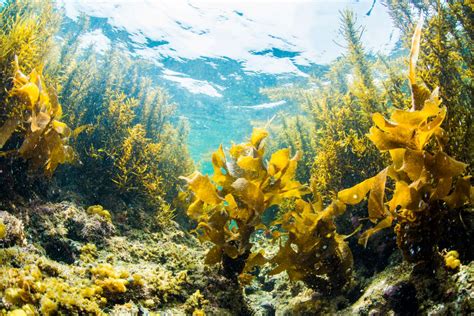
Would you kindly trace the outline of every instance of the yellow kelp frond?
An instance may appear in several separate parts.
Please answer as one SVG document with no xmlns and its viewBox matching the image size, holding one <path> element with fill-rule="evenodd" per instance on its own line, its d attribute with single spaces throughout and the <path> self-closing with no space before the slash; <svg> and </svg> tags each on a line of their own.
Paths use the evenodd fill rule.
<svg viewBox="0 0 474 316">
<path fill-rule="evenodd" d="M 13 117 L 8 118 L 4 124 L 0 127 L 0 149 L 2 149 L 5 144 L 10 138 L 12 134 L 13 134 L 17 127 L 20 123 L 19 118 L 15 116 L 11 116 Z"/>
<path fill-rule="evenodd" d="M 359 244 L 363 245 L 365 248 L 367 245 L 368 239 L 374 234 L 386 228 L 390 228 L 392 226 L 393 218 L 391 215 L 389 215 L 383 219 L 379 222 L 372 228 L 370 228 L 363 232 L 359 238 Z"/>
<path fill-rule="evenodd" d="M 411 111 L 401 110 L 395 110 L 390 119 L 386 120 L 381 114 L 377 113 L 373 116 L 374 125 L 370 130 L 368 137 L 377 147 L 381 151 L 391 150 L 399 148 L 407 148 L 415 150 L 422 150 L 429 142 L 432 136 L 438 134 L 442 133 L 441 125 L 446 115 L 446 107 L 439 108 L 441 101 L 438 94 L 438 89 L 435 89 L 428 100 L 424 100 L 424 107 L 420 110 Z"/>
<path fill-rule="evenodd" d="M 410 85 L 411 90 L 412 102 L 412 110 L 417 110 L 423 107 L 423 102 L 427 97 L 431 93 L 424 84 L 419 84 L 417 81 L 416 71 L 416 67 L 419 55 L 422 30 L 424 19 L 422 15 L 421 15 L 415 29 L 412 39 L 412 43 L 410 52 L 409 63 L 409 73 L 408 77 Z"/>
<path fill-rule="evenodd" d="M 354 205 L 360 203 L 371 189 L 373 187 L 374 179 L 376 178 L 370 178 L 358 184 L 351 188 L 343 190 L 338 193 L 338 199 L 344 203 Z"/>
<path fill-rule="evenodd" d="M 267 165 L 264 161 L 264 139 L 269 135 L 266 130 L 255 128 L 249 142 L 240 144 L 233 144 L 227 158 L 222 145 L 212 154 L 212 163 L 215 174 L 210 178 L 203 175 L 197 171 L 189 176 L 180 178 L 187 181 L 189 188 L 194 195 L 194 201 L 188 206 L 188 215 L 199 223 L 196 230 L 200 235 L 200 239 L 210 241 L 216 245 L 209 251 L 206 262 L 210 263 L 223 262 L 226 275 L 236 278 L 244 269 L 247 258 L 256 264 L 264 262 L 250 253 L 251 244 L 250 237 L 258 229 L 262 229 L 262 216 L 271 205 L 278 205 L 288 198 L 299 197 L 308 193 L 308 189 L 294 179 L 298 159 L 298 155 L 290 159 L 290 149 L 280 150 L 273 154 Z M 234 264 L 240 268 L 231 268 Z M 239 264 L 231 263 L 238 260 Z"/>
<path fill-rule="evenodd" d="M 287 149 L 282 149 L 272 154 L 269 164 L 269 173 L 273 175 L 287 167 L 290 161 L 290 152 L 289 148 L 285 148 Z"/>
<path fill-rule="evenodd" d="M 72 133 L 68 126 L 59 120 L 62 114 L 62 109 L 53 90 L 46 87 L 41 72 L 34 70 L 27 76 L 20 71 L 17 58 L 15 58 L 15 65 L 16 71 L 13 80 L 14 86 L 10 93 L 11 97 L 16 97 L 18 101 L 15 106 L 19 107 L 10 113 L 10 116 L 0 129 L 0 149 L 5 145 L 8 140 L 16 130 L 20 130 L 24 139 L 22 145 L 13 152 L 30 162 L 29 164 L 32 169 L 43 169 L 46 175 L 51 176 L 59 164 L 68 163 L 74 161 L 74 153 L 71 147 L 67 145 L 68 140 Z"/>
<path fill-rule="evenodd" d="M 255 128 L 252 133 L 250 140 L 250 142 L 254 147 L 258 149 L 262 141 L 267 137 L 268 137 L 268 133 L 266 130 L 259 128 Z"/>
<path fill-rule="evenodd" d="M 384 206 L 385 190 L 388 168 L 386 168 L 374 177 L 366 180 L 359 184 L 358 184 L 351 188 L 343 190 L 338 193 L 338 199 L 342 202 L 352 205 L 360 203 L 365 197 L 370 190 L 370 192 L 368 205 L 369 219 L 374 222 L 378 219 L 384 217 L 386 213 Z"/>
<path fill-rule="evenodd" d="M 261 251 L 255 252 L 250 254 L 246 261 L 245 266 L 242 272 L 239 276 L 239 280 L 241 284 L 246 285 L 250 284 L 251 280 L 252 282 L 253 277 L 250 273 L 255 267 L 262 266 L 268 262 L 267 258 L 265 258 L 265 254 L 264 250 L 259 250 Z"/>
<path fill-rule="evenodd" d="M 211 205 L 215 205 L 221 203 L 222 199 L 218 195 L 216 191 L 215 187 L 211 182 L 208 176 L 204 176 L 199 172 L 197 171 L 188 177 L 179 177 L 182 179 L 186 180 L 190 188 L 195 195 L 197 199 L 201 200 L 206 203 Z"/>
<path fill-rule="evenodd" d="M 250 156 L 241 156 L 237 161 L 237 165 L 242 169 L 246 171 L 252 171 L 257 172 L 261 169 L 262 165 L 261 167 L 262 162 L 260 158 L 254 158 Z"/>
</svg>

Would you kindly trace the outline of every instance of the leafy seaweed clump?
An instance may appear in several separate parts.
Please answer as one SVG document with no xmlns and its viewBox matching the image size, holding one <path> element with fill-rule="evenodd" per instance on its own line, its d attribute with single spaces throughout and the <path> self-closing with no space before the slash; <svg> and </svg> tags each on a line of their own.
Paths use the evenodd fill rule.
<svg viewBox="0 0 474 316">
<path fill-rule="evenodd" d="M 384 98 L 385 87 L 391 87 L 392 83 L 384 76 L 385 69 L 377 69 L 374 59 L 365 51 L 362 39 L 363 29 L 357 22 L 356 15 L 347 9 L 341 12 L 339 33 L 344 40 L 345 54 L 332 63 L 311 78 L 310 85 L 265 90 L 274 101 L 293 99 L 299 104 L 299 116 L 291 115 L 283 115 L 281 127 L 276 130 L 277 137 L 273 138 L 277 143 L 273 147 L 290 146 L 301 151 L 304 155 L 299 165 L 297 174 L 300 180 L 307 183 L 312 179 L 323 199 L 346 187 L 357 183 L 379 170 L 383 166 L 384 160 L 378 153 L 376 149 L 364 135 L 371 124 L 370 118 L 373 112 L 385 113 L 386 109 L 393 102 Z"/>
<path fill-rule="evenodd" d="M 413 262 L 424 261 L 430 262 L 436 258 L 436 253 L 447 218 L 466 204 L 472 202 L 473 189 L 470 184 L 470 176 L 464 175 L 467 165 L 452 158 L 443 151 L 447 138 L 441 125 L 446 116 L 446 108 L 440 106 L 441 102 L 436 88 L 431 92 L 424 86 L 417 82 L 415 70 L 418 57 L 422 20 L 414 33 L 410 57 L 409 78 L 412 94 L 412 107 L 408 110 L 395 110 L 388 121 L 379 113 L 373 115 L 374 126 L 370 129 L 368 136 L 381 152 L 389 152 L 392 163 L 375 176 L 351 188 L 339 192 L 338 198 L 345 203 L 353 205 L 360 203 L 369 192 L 368 217 L 376 226 L 365 231 L 358 241 L 365 246 L 369 237 L 384 228 L 391 227 L 394 222 L 398 245 L 406 259 Z M 386 185 L 388 177 L 394 182 L 393 193 L 385 195 L 392 189 Z"/>
<path fill-rule="evenodd" d="M 205 260 L 207 264 L 223 263 L 224 273 L 231 278 L 235 278 L 244 271 L 249 271 L 253 265 L 259 265 L 266 262 L 262 252 L 251 253 L 252 244 L 250 238 L 257 229 L 267 229 L 262 222 L 263 215 L 271 206 L 278 205 L 288 198 L 298 198 L 307 193 L 307 189 L 300 183 L 294 180 L 298 159 L 298 153 L 294 157 L 290 157 L 290 149 L 283 149 L 273 153 L 267 164 L 263 159 L 264 153 L 264 141 L 268 134 L 264 129 L 254 129 L 249 142 L 231 146 L 228 158 L 224 152 L 222 145 L 212 156 L 212 162 L 214 170 L 213 180 L 197 171 L 187 177 L 181 177 L 187 181 L 195 199 L 188 209 L 188 215 L 198 222 L 197 229 L 201 240 L 213 242 L 214 246 L 208 253 Z"/>
<path fill-rule="evenodd" d="M 17 130 L 24 140 L 18 148 L 11 149 L 0 153 L 3 156 L 12 155 L 19 156 L 29 161 L 30 167 L 35 170 L 43 168 L 46 175 L 51 176 L 59 164 L 68 163 L 74 160 L 74 151 L 68 144 L 68 139 L 74 134 L 65 123 L 61 122 L 62 108 L 57 99 L 55 92 L 46 86 L 41 71 L 34 70 L 27 76 L 21 72 L 18 63 L 18 59 L 15 59 L 15 75 L 13 79 L 14 86 L 10 93 L 11 97 L 17 97 L 17 107 L 12 109 L 6 120 L 0 128 L 0 148 L 1 150 Z"/>
<path fill-rule="evenodd" d="M 269 261 L 277 265 L 269 274 L 276 274 L 286 270 L 291 280 L 302 280 L 309 286 L 327 296 L 342 292 L 344 288 L 350 285 L 352 274 L 353 259 L 351 251 L 343 236 L 337 233 L 334 219 L 345 212 L 346 207 L 344 203 L 336 200 L 323 210 L 322 200 L 314 191 L 315 201 L 307 202 L 301 199 L 296 199 L 294 209 L 284 214 L 282 218 L 273 223 L 279 224 L 284 231 L 288 232 L 288 236 L 284 244 L 274 258 Z"/>
</svg>

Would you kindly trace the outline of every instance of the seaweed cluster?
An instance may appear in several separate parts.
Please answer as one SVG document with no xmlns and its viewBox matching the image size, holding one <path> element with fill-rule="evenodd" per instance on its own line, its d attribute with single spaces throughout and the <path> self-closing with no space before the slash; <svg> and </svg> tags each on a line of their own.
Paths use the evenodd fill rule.
<svg viewBox="0 0 474 316">
<path fill-rule="evenodd" d="M 130 203 L 149 212 L 154 212 L 159 223 L 165 226 L 174 215 L 173 201 L 178 192 L 178 176 L 189 171 L 192 164 L 183 139 L 188 136 L 184 122 L 172 123 L 174 107 L 165 91 L 147 77 L 147 63 L 140 61 L 131 61 L 124 55 L 113 49 L 104 55 L 88 51 L 82 52 L 73 46 L 64 48 L 63 58 L 70 58 L 76 61 L 71 67 L 65 69 L 65 82 L 59 95 L 67 105 L 68 119 L 73 126 L 87 126 L 84 132 L 74 144 L 81 164 L 68 169 L 65 173 L 59 175 L 59 179 L 68 184 L 75 182 L 79 188 L 92 188 L 84 193 L 90 204 L 100 203 L 112 210 L 119 209 Z M 110 203 L 111 196 L 119 196 L 120 200 Z M 133 81 L 128 78 L 132 75 L 136 76 Z M 96 84 L 103 81 L 103 85 Z"/>
<path fill-rule="evenodd" d="M 372 235 L 396 222 L 397 243 L 407 262 L 437 261 L 442 235 L 441 225 L 472 200 L 472 189 L 469 176 L 465 175 L 467 165 L 454 159 L 444 152 L 448 137 L 441 126 L 446 116 L 446 108 L 441 106 L 438 88 L 431 91 L 417 81 L 416 68 L 419 52 L 422 21 L 414 33 L 410 58 L 409 77 L 412 99 L 410 110 L 394 109 L 389 121 L 380 113 L 375 113 L 372 118 L 374 125 L 367 136 L 380 152 L 389 152 L 392 163 L 376 175 L 348 189 L 340 191 L 330 205 L 323 210 L 323 201 L 317 193 L 317 182 L 312 182 L 314 202 L 304 201 L 303 196 L 309 193 L 298 181 L 290 181 L 295 175 L 297 157 L 290 159 L 289 149 L 283 149 L 273 154 L 266 165 L 261 162 L 264 153 L 261 141 L 268 135 L 264 130 L 255 129 L 248 144 L 232 145 L 229 152 L 233 160 L 227 161 L 222 145 L 212 158 L 214 173 L 212 180 L 196 171 L 189 177 L 184 177 L 196 197 L 188 210 L 188 215 L 198 222 L 197 230 L 203 240 L 208 240 L 216 244 L 208 253 L 206 263 L 211 264 L 222 261 L 225 275 L 234 276 L 243 272 L 241 279 L 255 266 L 269 262 L 276 265 L 270 274 L 287 271 L 291 280 L 302 280 L 309 286 L 326 294 L 336 293 L 350 284 L 353 261 L 351 251 L 343 236 L 336 231 L 335 218 L 345 213 L 346 205 L 360 204 L 368 194 L 368 219 L 376 226 L 366 230 L 360 235 L 359 243 L 365 246 Z M 288 210 L 271 224 L 278 228 L 272 232 L 273 240 L 282 239 L 283 244 L 277 254 L 271 259 L 265 259 L 263 251 L 251 252 L 252 244 L 249 239 L 256 229 L 268 229 L 261 222 L 261 216 L 266 209 L 275 204 L 284 209 L 281 197 L 292 198 Z M 460 264 L 458 251 L 450 251 L 445 257 L 446 267 L 454 269 Z M 279 179 L 284 186 L 268 192 L 267 183 L 279 184 Z M 287 180 L 293 189 L 284 194 Z"/>
<path fill-rule="evenodd" d="M 60 121 L 62 113 L 62 108 L 54 91 L 45 85 L 41 71 L 37 72 L 35 69 L 27 76 L 21 72 L 18 63 L 18 59 L 15 59 L 15 75 L 13 79 L 14 86 L 10 93 L 10 97 L 18 97 L 17 107 L 13 108 L 4 124 L 0 128 L 0 150 L 4 146 L 16 131 L 20 131 L 23 139 L 19 148 L 1 152 L 2 156 L 11 155 L 17 155 L 28 161 L 31 168 L 35 170 L 43 168 L 46 175 L 51 176 L 59 164 L 68 163 L 74 160 L 74 151 L 68 144 L 68 140 L 71 135 L 76 135 L 80 130 L 71 131 L 65 123 Z"/>
<path fill-rule="evenodd" d="M 433 0 L 425 1 L 409 1 L 389 0 L 386 1 L 389 12 L 395 24 L 401 31 L 404 46 L 410 48 L 411 38 L 417 21 L 415 17 L 422 14 L 426 17 L 425 26 L 420 43 L 420 47 L 424 54 L 420 55 L 418 77 L 426 85 L 429 90 L 433 90 L 438 86 L 440 96 L 447 105 L 447 115 L 443 123 L 443 128 L 451 138 L 444 148 L 445 152 L 456 159 L 467 162 L 473 161 L 474 149 L 472 139 L 474 131 L 472 120 L 473 88 L 472 77 L 474 73 L 473 53 L 474 45 L 472 39 L 473 19 L 473 5 L 468 1 L 451 1 L 445 2 Z"/>
<path fill-rule="evenodd" d="M 278 148 L 289 145 L 293 148 L 298 148 L 304 155 L 304 164 L 299 167 L 298 175 L 304 175 L 300 180 L 304 182 L 313 181 L 326 202 L 338 191 L 349 185 L 357 183 L 383 166 L 383 158 L 378 154 L 376 149 L 364 135 L 370 126 L 370 115 L 377 110 L 384 113 L 391 101 L 383 98 L 384 89 L 374 81 L 375 72 L 374 59 L 368 58 L 361 41 L 362 31 L 353 12 L 346 10 L 341 13 L 341 26 L 339 32 L 344 41 L 346 49 L 345 56 L 340 57 L 325 69 L 311 78 L 312 87 L 282 88 L 266 91 L 273 100 L 292 99 L 300 104 L 300 115 L 295 118 L 284 118 L 272 147 Z"/>
<path fill-rule="evenodd" d="M 196 230 L 201 240 L 213 242 L 215 246 L 207 252 L 206 263 L 211 264 L 222 262 L 225 275 L 233 279 L 238 275 L 242 283 L 248 282 L 254 267 L 263 265 L 268 262 L 275 266 L 270 275 L 276 274 L 286 271 L 291 279 L 303 281 L 311 287 L 329 295 L 342 292 L 344 286 L 349 284 L 352 274 L 352 254 L 343 236 L 337 234 L 334 219 L 345 211 L 345 205 L 337 200 L 324 209 L 322 201 L 313 187 L 314 202 L 307 202 L 302 197 L 312 192 L 308 188 L 293 179 L 297 168 L 298 154 L 291 158 L 289 149 L 282 149 L 272 154 L 267 164 L 263 161 L 264 149 L 263 141 L 269 133 L 262 129 L 254 129 L 250 142 L 232 146 L 229 151 L 231 159 L 227 159 L 222 146 L 213 154 L 212 161 L 214 168 L 212 180 L 197 171 L 188 177 L 184 177 L 194 195 L 194 200 L 188 210 L 188 215 L 198 222 Z M 270 232 L 273 241 L 281 240 L 281 246 L 277 254 L 271 259 L 266 259 L 262 250 L 252 252 L 252 234 L 258 230 Z M 279 207 L 284 214 L 269 225 L 274 229 L 269 229 L 262 221 L 264 213 L 272 207 Z M 285 205 L 285 201 L 289 202 L 289 207 Z"/>
<path fill-rule="evenodd" d="M 45 81 L 40 71 L 47 62 L 47 57 L 54 45 L 53 36 L 58 30 L 59 15 L 53 9 L 53 4 L 48 2 L 42 3 L 27 1 L 16 2 L 8 1 L 3 3 L 0 12 L 0 87 L 0 104 L 0 164 L 1 168 L 0 181 L 4 183 L 0 195 L 7 198 L 13 194 L 24 193 L 33 186 L 44 173 L 49 174 L 54 170 L 61 156 L 67 160 L 70 152 L 69 147 L 64 147 L 67 143 L 62 124 L 59 113 L 53 113 L 61 107 L 51 103 L 55 101 L 55 84 L 51 84 L 47 73 Z M 28 91 L 19 92 L 15 90 L 30 82 L 30 89 L 39 82 L 43 85 L 35 87 L 42 91 L 41 103 L 38 93 L 31 94 L 31 98 L 25 95 Z M 27 137 L 34 138 L 31 142 L 41 144 L 36 153 L 25 144 L 20 155 L 19 150 Z M 58 132 L 50 125 L 44 126 L 47 116 L 56 115 L 51 121 L 57 121 Z M 26 120 L 38 115 L 42 118 L 40 126 L 34 125 Z M 48 165 L 49 154 L 46 147 L 51 146 L 59 152 L 53 154 L 53 161 Z M 34 133 L 30 127 L 41 129 L 49 134 L 38 138 L 38 132 Z M 47 154 L 42 157 L 35 156 L 35 154 Z M 29 163 L 25 163 L 25 159 L 29 159 Z M 30 77 L 23 75 L 31 73 Z M 16 81 L 11 79 L 17 77 Z M 56 142 L 48 144 L 46 142 Z"/>
<path fill-rule="evenodd" d="M 236 277 L 244 271 L 250 271 L 253 265 L 262 264 L 265 260 L 262 253 L 251 253 L 252 244 L 250 240 L 253 233 L 259 229 L 267 229 L 262 220 L 263 215 L 271 206 L 278 205 L 286 198 L 299 198 L 308 191 L 297 181 L 293 180 L 297 166 L 298 154 L 291 158 L 289 149 L 283 149 L 272 154 L 268 164 L 263 161 L 264 150 L 264 141 L 268 134 L 264 129 L 254 129 L 249 142 L 232 146 L 229 151 L 230 155 L 229 160 L 225 155 L 222 145 L 212 156 L 214 174 L 211 180 L 197 171 L 187 177 L 183 177 L 187 182 L 194 195 L 194 200 L 188 209 L 188 215 L 198 222 L 197 230 L 201 239 L 210 241 L 215 244 L 206 257 L 206 263 L 213 264 L 222 261 L 225 273 L 231 277 Z"/>
<path fill-rule="evenodd" d="M 440 228 L 451 213 L 457 211 L 472 200 L 473 190 L 470 183 L 470 176 L 464 174 L 468 165 L 454 159 L 443 151 L 448 137 L 441 126 L 446 115 L 446 108 L 440 106 L 439 89 L 434 89 L 431 93 L 424 85 L 417 83 L 416 72 L 416 63 L 418 59 L 422 20 L 415 31 L 410 57 L 409 78 L 412 94 L 412 107 L 408 110 L 395 110 L 388 121 L 379 112 L 373 115 L 374 126 L 370 130 L 368 137 L 381 152 L 389 152 L 392 163 L 375 176 L 337 194 L 342 202 L 353 205 L 360 203 L 369 192 L 368 217 L 376 226 L 365 231 L 358 241 L 365 246 L 369 237 L 384 228 L 390 227 L 396 222 L 395 231 L 397 235 L 397 243 L 408 261 L 428 261 L 435 260 L 438 243 L 442 237 Z M 389 188 L 386 184 L 389 177 L 393 182 L 393 193 L 386 194 Z"/>
<path fill-rule="evenodd" d="M 461 238 L 472 233 L 472 201 L 474 193 L 469 172 L 472 153 L 472 58 L 471 54 L 472 6 L 457 2 L 386 0 L 387 8 L 402 31 L 404 43 L 412 32 L 414 9 L 426 13 L 429 27 L 424 33 L 419 22 L 411 43 L 408 76 L 399 70 L 404 58 L 372 56 L 364 51 L 354 13 L 343 11 L 340 32 L 347 44 L 347 54 L 325 68 L 309 89 L 287 88 L 268 92 L 272 98 L 291 98 L 301 103 L 303 115 L 281 120 L 274 142 L 269 144 L 267 129 L 255 128 L 248 141 L 225 150 L 222 145 L 212 154 L 213 176 L 191 173 L 193 166 L 186 147 L 187 123 L 177 118 L 173 102 L 153 78 L 153 65 L 140 59 L 132 60 L 115 47 L 101 53 L 80 46 L 80 39 L 89 22 L 84 18 L 57 38 L 59 15 L 52 1 L 7 1 L 0 5 L 0 283 L 0 315 L 146 313 L 163 310 L 198 315 L 223 312 L 250 313 L 246 301 L 270 314 L 286 303 L 289 313 L 308 311 L 331 314 L 345 307 L 352 313 L 381 314 L 385 312 L 408 313 L 430 309 L 421 302 L 432 300 L 448 302 L 455 311 L 473 310 L 465 289 L 472 289 L 472 242 Z M 394 225 L 395 235 L 384 234 L 392 258 L 381 263 L 387 270 L 367 280 L 371 257 L 387 245 L 365 248 L 373 235 Z M 204 244 L 203 248 L 173 220 L 189 225 L 179 212 L 184 210 L 196 224 L 194 232 Z M 370 287 L 353 306 L 344 306 L 357 298 L 360 287 Z M 397 261 L 395 240 L 406 262 Z M 191 193 L 182 191 L 180 178 L 186 181 Z M 348 239 L 361 231 L 359 245 Z M 199 265 L 202 259 L 209 265 L 220 264 L 222 269 Z M 44 202 L 56 199 L 78 202 Z M 273 301 L 257 302 L 256 296 Z"/>
<path fill-rule="evenodd" d="M 291 280 L 295 281 L 299 280 L 303 281 L 310 287 L 327 296 L 343 293 L 351 285 L 353 260 L 352 253 L 344 237 L 336 232 L 335 218 L 345 212 L 345 205 L 337 199 L 324 209 L 321 198 L 314 191 L 313 195 L 317 197 L 315 201 L 309 202 L 299 199 L 295 201 L 294 208 L 273 223 L 281 225 L 282 229 L 288 233 L 288 237 L 275 256 L 269 261 L 277 266 L 270 273 L 271 275 L 286 271 Z"/>
<path fill-rule="evenodd" d="M 0 68 L 2 89 L 0 99 L 4 105 L 0 109 L 0 154 L 1 180 L 9 184 L 3 195 L 17 195 L 29 197 L 39 194 L 43 195 L 60 192 L 56 186 L 46 181 L 36 181 L 42 173 L 50 177 L 56 172 L 55 184 L 81 193 L 83 205 L 102 204 L 114 213 L 126 209 L 126 205 L 134 205 L 155 220 L 147 221 L 151 225 L 167 225 L 175 213 L 174 201 L 178 191 L 178 176 L 189 171 L 192 165 L 186 146 L 187 128 L 185 123 L 174 118 L 175 107 L 164 90 L 150 78 L 151 64 L 141 60 L 132 61 L 113 47 L 105 53 L 79 47 L 82 28 L 65 31 L 61 39 L 55 37 L 60 25 L 60 15 L 54 3 L 48 1 L 41 3 L 30 1 L 8 1 L 1 6 L 0 21 L 2 28 L 0 35 Z M 24 174 L 24 181 L 18 182 L 12 174 Z M 40 170 L 44 172 L 27 172 L 25 159 L 31 170 Z M 60 164 L 73 163 L 66 167 L 57 169 Z M 140 225 L 127 219 L 125 224 Z M 84 29 L 88 23 L 85 19 L 81 22 Z M 17 54 L 19 63 L 14 59 Z"/>
<path fill-rule="evenodd" d="M 441 123 L 442 133 L 433 136 L 423 149 L 433 155 L 439 150 L 454 159 L 468 164 L 462 175 L 469 175 L 472 159 L 472 72 L 472 18 L 472 6 L 462 1 L 449 2 L 431 1 L 391 0 L 385 2 L 396 27 L 401 31 L 401 44 L 389 56 L 375 55 L 365 51 L 362 44 L 363 26 L 358 26 L 355 16 L 349 12 L 342 12 L 340 35 L 344 40 L 345 54 L 320 71 L 315 73 L 310 85 L 285 87 L 266 91 L 272 100 L 293 100 L 300 105 L 301 115 L 281 115 L 281 120 L 275 120 L 273 143 L 269 147 L 273 150 L 284 147 L 298 148 L 304 155 L 297 171 L 300 182 L 314 181 L 326 204 L 336 197 L 337 192 L 360 183 L 376 174 L 392 163 L 388 149 L 380 152 L 376 144 L 365 135 L 373 124 L 372 115 L 377 112 L 376 119 L 381 122 L 383 117 L 389 118 L 393 112 L 406 110 L 412 106 L 411 93 L 411 83 L 407 78 L 407 58 L 416 24 L 415 16 L 425 15 L 425 28 L 421 30 L 420 49 L 423 53 L 419 57 L 416 81 L 420 87 L 419 111 L 432 92 L 437 90 L 438 97 L 447 107 Z M 418 226 L 415 230 L 425 227 L 427 231 L 419 234 L 428 244 L 420 247 L 431 249 L 430 238 L 442 249 L 458 249 L 461 260 L 472 260 L 472 251 L 462 249 L 467 240 L 472 240 L 472 213 L 467 205 L 452 211 L 435 212 L 439 216 L 426 216 L 431 224 Z M 355 264 L 364 275 L 369 276 L 386 266 L 390 255 L 397 247 L 388 230 L 377 235 L 376 239 L 365 248 L 350 240 L 350 245 L 355 254 Z M 339 230 L 347 234 L 362 224 L 367 228 L 370 222 L 366 220 L 366 212 L 370 199 L 363 198 L 337 220 Z M 392 197 L 393 179 L 387 174 L 387 200 Z M 439 200 L 440 209 L 451 208 Z M 454 176 L 452 189 L 456 188 L 456 179 L 464 176 Z M 430 123 L 436 115 L 434 114 L 426 119 Z M 437 137 L 441 143 L 435 148 Z M 310 171 L 304 170 L 308 165 L 312 166 Z M 461 180 L 461 184 L 473 181 Z M 417 252 L 419 247 L 413 247 L 413 251 Z M 450 141 L 446 141 L 448 134 Z"/>
</svg>

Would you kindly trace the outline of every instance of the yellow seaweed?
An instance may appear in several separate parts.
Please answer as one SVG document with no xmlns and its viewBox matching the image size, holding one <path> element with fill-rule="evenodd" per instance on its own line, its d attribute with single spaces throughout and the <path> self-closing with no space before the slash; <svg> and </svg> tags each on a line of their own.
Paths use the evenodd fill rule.
<svg viewBox="0 0 474 316">
<path fill-rule="evenodd" d="M 373 114 L 374 125 L 367 136 L 381 152 L 389 151 L 392 163 L 377 175 L 338 193 L 338 199 L 347 204 L 359 204 L 370 190 L 368 209 L 369 219 L 377 225 L 367 230 L 359 237 L 359 243 L 366 246 L 370 236 L 385 228 L 391 227 L 396 222 L 397 243 L 407 259 L 411 260 L 411 256 L 416 256 L 409 251 L 412 243 L 418 242 L 417 231 L 423 231 L 418 227 L 431 224 L 430 218 L 438 215 L 443 206 L 441 202 L 445 202 L 449 210 L 461 207 L 472 202 L 473 190 L 470 184 L 470 176 L 463 176 L 468 165 L 452 158 L 443 151 L 443 141 L 431 142 L 433 136 L 439 137 L 445 134 L 441 127 L 446 115 L 446 107 L 440 107 L 439 88 L 434 89 L 431 93 L 424 87 L 418 85 L 416 81 L 415 68 L 418 57 L 422 21 L 421 19 L 413 37 L 413 44 L 410 57 L 409 79 L 412 89 L 412 107 L 408 110 L 396 109 L 388 120 L 378 113 Z M 387 177 L 394 181 L 394 189 L 389 200 L 385 202 L 385 196 Z M 428 244 L 435 245 L 436 240 L 428 240 Z M 419 239 L 427 241 L 427 236 Z M 426 249 L 432 246 L 424 245 Z"/>
<path fill-rule="evenodd" d="M 222 261 L 230 274 L 246 272 L 255 264 L 263 263 L 263 259 L 259 256 L 250 252 L 251 245 L 250 238 L 253 233 L 264 226 L 261 221 L 264 213 L 271 206 L 277 204 L 290 197 L 299 197 L 307 193 L 306 188 L 297 181 L 293 180 L 299 156 L 291 158 L 289 149 L 280 150 L 272 155 L 270 161 L 266 164 L 263 159 L 264 149 L 264 141 L 268 134 L 266 130 L 255 128 L 248 143 L 231 145 L 228 160 L 222 146 L 212 155 L 214 174 L 211 179 L 196 172 L 187 177 L 182 177 L 187 183 L 194 196 L 194 201 L 189 205 L 187 213 L 190 217 L 198 222 L 196 230 L 202 240 L 207 240 L 214 243 L 214 247 L 210 249 L 206 257 L 206 263 L 211 264 Z M 248 263 L 235 271 L 224 258 L 229 258 L 233 260 L 242 260 Z M 242 281 L 247 278 L 242 275 Z"/>
<path fill-rule="evenodd" d="M 59 120 L 61 118 L 62 110 L 53 91 L 46 88 L 40 71 L 33 70 L 28 76 L 21 72 L 18 63 L 18 58 L 15 58 L 15 75 L 13 79 L 14 86 L 10 93 L 11 97 L 16 97 L 19 99 L 17 106 L 22 107 L 26 110 L 23 118 L 16 114 L 12 113 L 10 118 L 0 127 L 0 149 L 5 145 L 14 132 L 22 127 L 24 121 L 27 125 L 23 134 L 24 139 L 20 147 L 11 152 L 16 154 L 29 161 L 29 164 L 32 169 L 43 169 L 46 175 L 51 176 L 54 172 L 59 164 L 69 163 L 74 161 L 74 153 L 71 147 L 67 145 L 68 140 L 71 135 L 71 131 L 67 125 Z"/>
<path fill-rule="evenodd" d="M 321 205 L 318 201 L 317 194 L 316 199 L 312 203 L 299 199 L 295 200 L 295 207 L 283 215 L 282 219 L 278 220 L 274 223 L 280 225 L 283 230 L 288 232 L 288 239 L 280 248 L 278 253 L 269 261 L 277 266 L 269 274 L 273 275 L 286 271 L 290 279 L 304 281 L 307 285 L 328 295 L 342 291 L 343 287 L 350 283 L 353 260 L 351 252 L 343 237 L 337 233 L 334 218 L 345 212 L 345 204 L 340 201 L 336 200 L 323 210 Z"/>
<path fill-rule="evenodd" d="M 190 188 L 194 193 L 198 199 L 208 204 L 213 205 L 219 204 L 222 200 L 218 195 L 214 187 L 207 176 L 203 176 L 200 172 L 194 172 L 191 176 L 187 177 L 182 177 L 180 178 L 186 180 Z"/>
</svg>

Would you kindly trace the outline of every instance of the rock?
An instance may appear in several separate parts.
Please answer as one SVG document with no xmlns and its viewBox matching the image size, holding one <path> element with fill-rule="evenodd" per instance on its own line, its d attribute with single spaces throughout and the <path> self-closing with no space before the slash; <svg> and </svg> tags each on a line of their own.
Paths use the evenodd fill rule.
<svg viewBox="0 0 474 316">
<path fill-rule="evenodd" d="M 384 291 L 383 296 L 386 300 L 393 311 L 398 315 L 416 315 L 418 308 L 418 302 L 416 296 L 416 289 L 412 282 L 402 281 L 394 285 L 388 286 Z"/>
<path fill-rule="evenodd" d="M 276 280 L 274 278 L 270 278 L 263 284 L 262 289 L 263 291 L 272 292 L 275 287 Z"/>
<path fill-rule="evenodd" d="M 88 214 L 83 208 L 77 206 L 73 203 L 64 202 L 60 203 L 48 203 L 36 206 L 34 208 L 30 214 L 32 223 L 28 225 L 35 230 L 31 232 L 42 239 L 49 239 L 53 236 L 57 236 L 81 242 L 91 242 L 97 244 L 103 243 L 106 239 L 114 234 L 115 228 L 111 222 L 100 216 L 92 214 Z"/>
<path fill-rule="evenodd" d="M 268 302 L 262 302 L 260 306 L 262 307 L 264 311 L 264 315 L 268 316 L 272 316 L 275 315 L 276 311 L 274 305 L 272 303 Z"/>
<path fill-rule="evenodd" d="M 379 310 L 375 308 L 373 309 L 372 309 L 368 312 L 368 316 L 380 316 L 384 314 Z"/>
<path fill-rule="evenodd" d="M 251 285 L 247 286 L 244 289 L 244 291 L 246 295 L 250 295 L 253 294 L 257 291 L 255 287 Z"/>
</svg>

